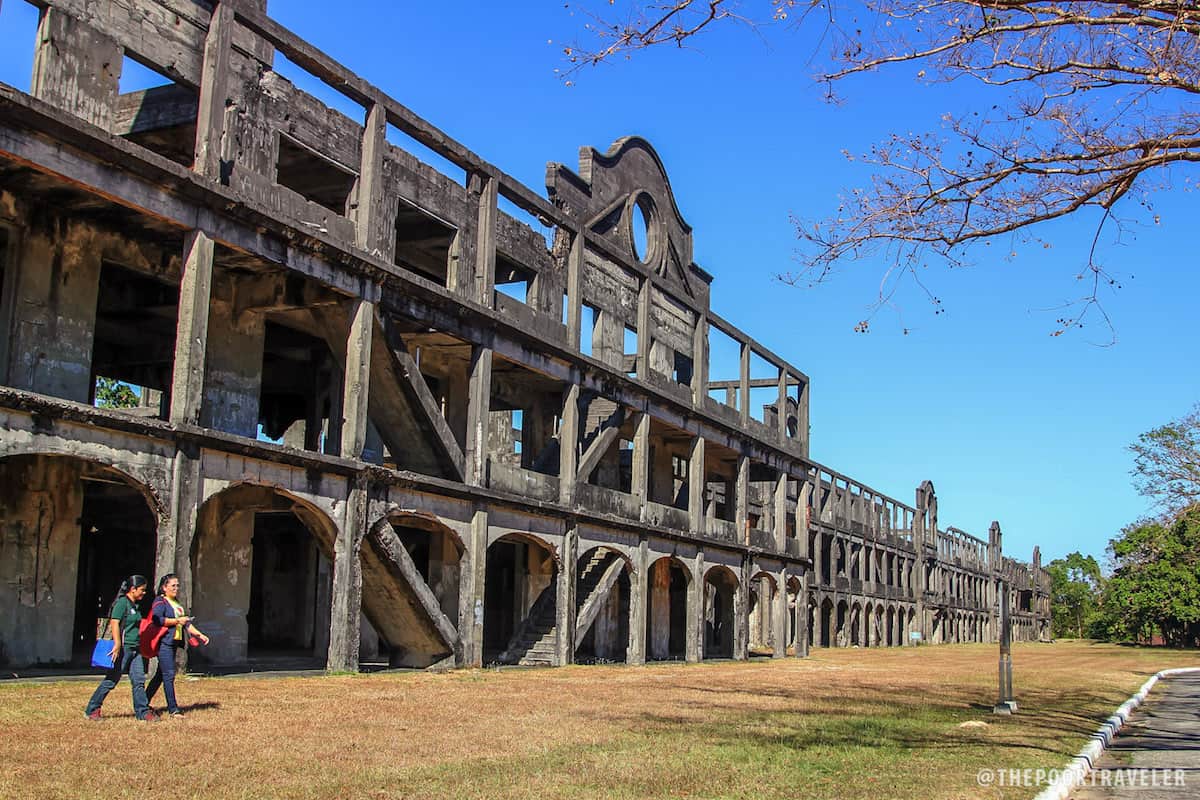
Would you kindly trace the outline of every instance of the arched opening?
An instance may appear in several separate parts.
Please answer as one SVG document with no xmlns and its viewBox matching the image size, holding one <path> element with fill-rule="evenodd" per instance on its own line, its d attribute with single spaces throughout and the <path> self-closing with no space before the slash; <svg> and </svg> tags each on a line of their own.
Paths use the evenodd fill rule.
<svg viewBox="0 0 1200 800">
<path fill-rule="evenodd" d="M 363 574 L 362 606 L 364 619 L 360 633 L 360 663 L 398 666 L 427 667 L 452 654 L 458 634 L 459 600 L 462 573 L 465 568 L 465 547 L 457 534 L 434 516 L 419 513 L 395 511 L 374 525 L 360 551 Z"/>
<path fill-rule="evenodd" d="M 748 611 L 749 641 L 750 655 L 773 655 L 776 637 L 775 626 L 776 621 L 778 592 L 774 578 L 766 572 L 759 572 L 751 580 L 749 586 Z"/>
<path fill-rule="evenodd" d="M 732 658 L 734 653 L 735 614 L 734 610 L 735 596 L 738 589 L 738 580 L 728 567 L 716 566 L 709 570 L 705 577 L 705 641 L 704 654 L 705 658 Z"/>
<path fill-rule="evenodd" d="M 486 553 L 483 632 L 483 663 L 550 665 L 557 663 L 556 596 L 557 561 L 551 547 L 535 537 L 515 533 L 503 536 L 489 546 Z"/>
<path fill-rule="evenodd" d="M 80 458 L 52 455 L 18 455 L 0 460 L 0 580 L 6 588 L 0 603 L 0 663 L 11 665 L 88 663 L 101 619 L 106 617 L 123 578 L 136 572 L 154 580 L 157 542 L 157 507 L 148 488 L 116 469 Z"/>
<path fill-rule="evenodd" d="M 626 660 L 629 641 L 629 622 L 631 591 L 630 566 L 625 558 L 611 548 L 597 547 L 586 552 L 579 558 L 576 585 L 576 659 L 577 663 L 622 662 Z"/>
<path fill-rule="evenodd" d="M 819 643 L 821 647 L 831 647 L 836 640 L 837 627 L 835 627 L 836 619 L 834 606 L 832 600 L 826 599 L 822 605 L 821 614 L 821 621 Z"/>
<path fill-rule="evenodd" d="M 848 625 L 849 610 L 848 605 L 844 600 L 837 604 L 833 642 L 834 646 L 839 647 L 846 647 L 850 645 Z"/>
<path fill-rule="evenodd" d="M 215 664 L 262 663 L 319 666 L 325 663 L 329 644 L 333 546 L 338 530 L 328 516 L 310 503 L 275 487 L 244 483 L 220 491 L 201 506 L 192 551 L 193 614 L 202 622 L 213 643 L 197 652 L 198 657 Z"/>
<path fill-rule="evenodd" d="M 647 660 L 682 660 L 686 657 L 687 595 L 691 577 L 689 572 L 678 559 L 671 557 L 661 557 L 651 565 L 648 578 L 647 649 Z"/>
<path fill-rule="evenodd" d="M 862 643 L 861 633 L 863 621 L 861 608 L 858 604 L 854 604 L 851 608 L 850 613 L 850 621 L 848 639 L 848 646 L 856 646 Z"/>
</svg>

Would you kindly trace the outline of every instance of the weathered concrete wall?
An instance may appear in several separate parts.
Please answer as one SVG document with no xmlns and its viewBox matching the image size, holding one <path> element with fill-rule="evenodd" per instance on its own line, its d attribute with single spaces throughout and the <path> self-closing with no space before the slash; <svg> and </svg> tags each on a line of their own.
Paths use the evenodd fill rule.
<svg viewBox="0 0 1200 800">
<path fill-rule="evenodd" d="M 92 387 L 91 368 L 93 335 L 101 261 L 93 230 L 86 225 L 60 220 L 50 220 L 23 230 L 15 272 L 17 285 L 9 380 L 11 386 L 80 402 L 89 402 Z"/>
<path fill-rule="evenodd" d="M 66 460 L 43 457 L 0 462 L 0 663 L 17 665 L 69 661 L 72 651 L 71 632 L 74 627 L 74 619 L 83 493 L 79 481 L 79 465 Z"/>
<path fill-rule="evenodd" d="M 263 315 L 255 313 L 236 314 L 233 301 L 214 298 L 211 305 L 203 400 L 201 408 L 201 425 L 231 433 L 252 437 L 257 435 L 265 327 Z"/>
<path fill-rule="evenodd" d="M 215 664 L 230 664 L 244 662 L 247 655 L 248 630 L 247 617 L 250 603 L 252 556 L 252 538 L 254 531 L 254 513 L 243 511 L 221 518 L 214 514 L 197 532 L 193 573 L 194 598 L 192 602 L 194 615 L 212 641 L 203 651 L 204 657 Z"/>
</svg>

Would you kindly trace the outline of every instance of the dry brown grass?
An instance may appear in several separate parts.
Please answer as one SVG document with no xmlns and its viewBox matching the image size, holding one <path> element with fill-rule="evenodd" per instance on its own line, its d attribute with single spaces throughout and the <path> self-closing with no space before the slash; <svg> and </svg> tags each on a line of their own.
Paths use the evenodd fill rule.
<svg viewBox="0 0 1200 800">
<path fill-rule="evenodd" d="M 255 679 L 246 677 L 186 679 L 177 687 L 188 717 L 149 726 L 132 720 L 127 683 L 110 695 L 102 724 L 87 722 L 82 714 L 91 683 L 11 684 L 0 688 L 0 798 L 84 798 L 141 795 L 215 798 L 583 797 L 926 798 L 1023 797 L 1031 792 L 979 788 L 974 777 L 978 769 L 1059 767 L 1146 677 L 1161 668 L 1200 663 L 1195 654 L 1076 643 L 1016 646 L 1014 681 L 1022 711 L 1013 718 L 992 717 L 997 647 L 973 645 L 876 650 L 821 650 L 808 659 L 633 668 L 611 667 Z M 961 730 L 958 723 L 973 719 L 989 723 L 984 730 Z"/>
</svg>

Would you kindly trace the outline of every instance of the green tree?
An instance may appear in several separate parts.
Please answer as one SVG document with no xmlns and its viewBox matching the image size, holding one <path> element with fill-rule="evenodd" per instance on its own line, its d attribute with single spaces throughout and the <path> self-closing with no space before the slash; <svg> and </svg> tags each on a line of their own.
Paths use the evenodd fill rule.
<svg viewBox="0 0 1200 800">
<path fill-rule="evenodd" d="M 1051 561 L 1046 568 L 1052 579 L 1052 634 L 1056 637 L 1069 637 L 1082 638 L 1090 630 L 1098 612 L 1103 581 L 1099 565 L 1093 556 L 1072 552 L 1064 558 Z"/>
<path fill-rule="evenodd" d="M 95 391 L 95 405 L 100 408 L 110 408 L 115 409 L 136 407 L 141 403 L 138 394 L 127 384 L 111 378 L 97 377 Z"/>
<path fill-rule="evenodd" d="M 1200 646 L 1200 503 L 1186 509 L 1169 522 L 1149 521 L 1133 524 L 1111 541 L 1109 549 L 1115 568 L 1112 576 L 1105 584 L 1102 615 L 1099 626 L 1115 638 L 1142 639 L 1158 631 L 1170 646 Z"/>
<path fill-rule="evenodd" d="M 1132 472 L 1135 486 L 1140 494 L 1150 498 L 1170 516 L 1200 501 L 1200 402 L 1188 414 L 1140 435 L 1137 442 L 1129 447 L 1135 456 L 1135 466 Z"/>
</svg>

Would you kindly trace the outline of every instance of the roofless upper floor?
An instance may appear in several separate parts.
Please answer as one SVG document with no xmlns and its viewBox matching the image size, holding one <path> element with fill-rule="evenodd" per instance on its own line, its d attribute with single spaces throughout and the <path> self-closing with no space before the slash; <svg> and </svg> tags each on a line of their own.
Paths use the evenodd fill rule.
<svg viewBox="0 0 1200 800">
<path fill-rule="evenodd" d="M 688 503 L 671 484 L 686 480 L 687 465 L 718 474 L 726 461 L 730 487 L 784 480 L 779 514 L 808 505 L 813 518 L 910 539 L 919 511 L 809 460 L 809 377 L 713 311 L 713 278 L 693 261 L 692 237 L 658 154 L 640 137 L 621 139 L 604 152 L 584 147 L 577 168 L 549 163 L 544 194 L 531 190 L 265 14 L 265 0 L 110 0 L 40 0 L 31 98 L 9 89 L 2 100 L 9 121 L 55 127 L 60 139 L 163 187 L 171 201 L 106 190 L 111 206 L 73 195 L 44 176 L 24 176 L 19 158 L 7 173 L 10 186 L 111 226 L 134 231 L 176 253 L 183 252 L 183 225 L 209 228 L 217 241 L 212 295 L 239 334 L 249 314 L 268 308 L 278 324 L 257 336 L 263 375 L 292 376 L 303 361 L 292 357 L 343 324 L 347 299 L 376 303 L 383 322 L 379 335 L 405 370 L 405 357 L 436 391 L 417 390 L 409 405 L 435 407 L 449 422 L 440 447 L 402 467 L 446 464 L 449 477 L 466 477 L 468 411 L 447 398 L 470 394 L 454 377 L 477 369 L 471 346 L 495 347 L 490 408 L 510 414 L 491 439 L 510 437 L 520 467 L 535 468 L 554 431 L 539 431 L 523 420 L 558 381 L 615 400 L 614 408 L 582 406 L 580 459 L 599 470 L 608 456 L 593 445 L 615 419 L 613 444 L 642 435 L 663 443 L 663 505 Z M 142 365 L 112 356 L 105 374 L 104 357 L 139 343 L 117 329 L 132 296 L 146 326 L 156 287 L 126 281 L 106 295 L 101 284 L 91 374 L 48 394 L 89 402 L 95 373 L 168 391 L 148 341 Z M 198 399 L 200 424 L 247 436 L 281 437 L 300 412 L 290 404 L 298 386 L 238 403 L 235 384 L 219 400 Z M 121 73 L 127 64 L 161 75 L 162 86 L 122 92 Z M 139 255 L 155 279 L 176 282 L 184 264 L 178 256 L 149 257 Z M 681 433 L 702 428 L 709 444 L 697 457 Z M 240 354 L 236 340 L 209 356 L 232 364 Z M 378 450 L 397 455 L 401 444 L 374 430 Z M 307 445 L 322 447 L 310 423 Z M 20 352 L 4 358 L 18 367 Z"/>
</svg>

